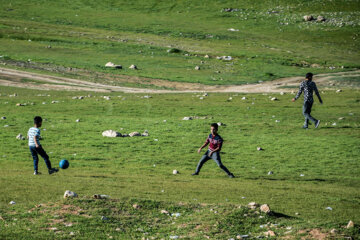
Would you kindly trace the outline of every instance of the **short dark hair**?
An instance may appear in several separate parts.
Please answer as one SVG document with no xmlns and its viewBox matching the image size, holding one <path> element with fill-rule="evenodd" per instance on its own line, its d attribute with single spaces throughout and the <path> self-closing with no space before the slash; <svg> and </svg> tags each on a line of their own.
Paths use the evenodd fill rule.
<svg viewBox="0 0 360 240">
<path fill-rule="evenodd" d="M 214 127 L 217 131 L 218 129 L 218 124 L 217 123 L 213 123 L 212 122 L 211 127 Z"/>
<path fill-rule="evenodd" d="M 35 116 L 34 119 L 34 124 L 38 124 L 42 122 L 42 118 L 39 116 Z"/>
<path fill-rule="evenodd" d="M 306 79 L 312 79 L 313 75 L 310 71 L 309 73 L 306 74 Z"/>
</svg>

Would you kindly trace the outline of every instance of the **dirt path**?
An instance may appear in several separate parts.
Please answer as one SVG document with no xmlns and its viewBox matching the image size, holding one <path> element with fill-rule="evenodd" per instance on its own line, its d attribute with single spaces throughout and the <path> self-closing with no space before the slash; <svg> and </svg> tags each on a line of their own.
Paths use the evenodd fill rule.
<svg viewBox="0 0 360 240">
<path fill-rule="evenodd" d="M 70 78 L 60 77 L 11 69 L 3 68 L 0 67 L 0 86 L 8 86 L 34 89 L 51 90 L 87 91 L 102 92 L 109 92 L 144 93 L 170 93 L 193 92 L 232 92 L 255 93 L 288 92 L 293 90 L 286 87 L 298 86 L 303 77 L 295 77 L 283 78 L 276 80 L 257 84 L 218 86 L 211 86 L 196 84 L 184 83 L 184 87 L 179 90 L 161 90 L 140 88 L 136 88 L 116 86 L 91 82 Z M 321 85 L 331 81 L 332 78 L 336 76 L 345 76 L 360 77 L 360 70 L 356 70 L 358 71 L 321 74 L 314 76 L 316 83 Z M 183 84 L 182 83 L 175 83 L 170 83 L 175 86 Z M 164 80 L 159 80 L 163 84 Z"/>
</svg>

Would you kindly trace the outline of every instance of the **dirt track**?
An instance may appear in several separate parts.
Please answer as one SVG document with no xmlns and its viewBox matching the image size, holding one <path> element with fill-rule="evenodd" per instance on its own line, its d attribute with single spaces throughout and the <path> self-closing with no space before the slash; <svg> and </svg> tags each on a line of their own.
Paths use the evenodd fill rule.
<svg viewBox="0 0 360 240">
<path fill-rule="evenodd" d="M 68 78 L 28 72 L 4 68 L 0 68 L 0 86 L 8 86 L 34 89 L 53 90 L 85 91 L 104 92 L 109 92 L 113 91 L 117 92 L 136 93 L 168 93 L 191 92 L 232 92 L 255 93 L 286 92 L 293 91 L 290 89 L 280 87 L 298 86 L 303 77 L 292 77 L 279 79 L 272 81 L 255 84 L 242 85 L 212 86 L 184 83 L 184 88 L 176 88 L 179 90 L 161 90 L 138 88 L 115 86 L 103 84 Z M 314 76 L 314 81 L 319 84 L 325 84 L 335 76 L 355 76 L 360 77 L 360 70 L 357 71 L 326 74 L 321 74 Z M 182 83 L 175 83 L 180 87 Z M 26 82 L 22 80 L 26 78 Z M 165 80 L 158 80 L 163 82 Z"/>
</svg>

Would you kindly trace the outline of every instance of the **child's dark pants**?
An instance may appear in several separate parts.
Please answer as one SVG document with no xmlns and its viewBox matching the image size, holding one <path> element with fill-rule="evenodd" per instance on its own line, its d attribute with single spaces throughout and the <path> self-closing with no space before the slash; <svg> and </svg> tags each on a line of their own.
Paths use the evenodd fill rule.
<svg viewBox="0 0 360 240">
<path fill-rule="evenodd" d="M 208 151 L 203 155 L 198 164 L 196 169 L 196 173 L 199 173 L 204 163 L 211 159 L 213 159 L 221 169 L 225 171 L 228 175 L 231 175 L 231 172 L 223 165 L 221 161 L 220 154 L 219 152 L 214 152 L 209 158 L 208 154 L 210 153 L 210 150 L 206 150 Z"/>
<path fill-rule="evenodd" d="M 38 154 L 43 158 L 45 162 L 48 169 L 51 169 L 51 162 L 49 161 L 49 157 L 42 147 L 43 146 L 39 146 L 37 149 L 36 146 L 29 146 L 30 151 L 33 158 L 34 168 L 35 171 L 38 171 L 38 163 L 39 159 L 38 158 Z"/>
</svg>

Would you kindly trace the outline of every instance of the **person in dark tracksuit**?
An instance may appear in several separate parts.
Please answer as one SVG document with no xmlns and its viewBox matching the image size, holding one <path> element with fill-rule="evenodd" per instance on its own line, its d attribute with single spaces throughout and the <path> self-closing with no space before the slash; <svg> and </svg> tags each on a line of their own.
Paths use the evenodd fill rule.
<svg viewBox="0 0 360 240">
<path fill-rule="evenodd" d="M 202 149 L 208 145 L 210 145 L 208 149 L 202 157 L 199 162 L 197 166 L 196 171 L 191 175 L 198 175 L 204 163 L 211 159 L 213 159 L 222 170 L 225 171 L 230 178 L 234 178 L 235 176 L 222 164 L 220 155 L 220 151 L 222 146 L 223 140 L 220 135 L 219 136 L 217 132 L 218 130 L 218 124 L 216 123 L 212 123 L 211 126 L 211 133 L 207 138 L 204 144 L 198 149 L 198 153 L 200 153 Z"/>
<path fill-rule="evenodd" d="M 311 116 L 311 109 L 314 101 L 313 96 L 313 92 L 314 90 L 318 98 L 320 103 L 322 104 L 323 103 L 316 85 L 312 80 L 313 75 L 312 73 L 308 73 L 306 74 L 306 78 L 300 85 L 300 87 L 298 92 L 296 96 L 292 100 L 293 102 L 299 98 L 302 92 L 304 92 L 304 97 L 303 114 L 305 118 L 305 120 L 303 128 L 306 129 L 308 128 L 309 121 L 312 121 L 314 124 L 316 129 L 319 125 L 321 120 L 318 120 Z"/>
</svg>

